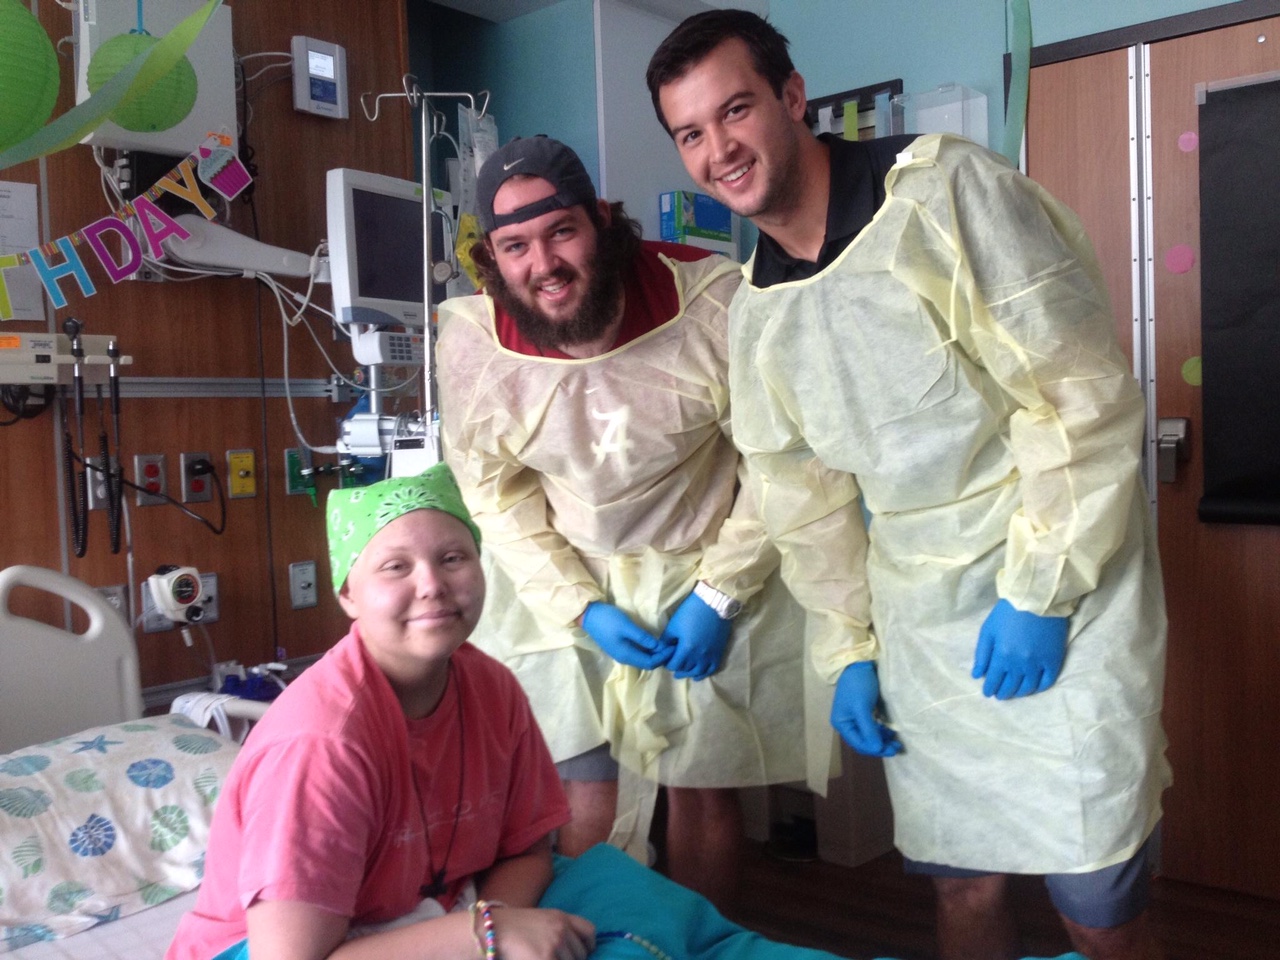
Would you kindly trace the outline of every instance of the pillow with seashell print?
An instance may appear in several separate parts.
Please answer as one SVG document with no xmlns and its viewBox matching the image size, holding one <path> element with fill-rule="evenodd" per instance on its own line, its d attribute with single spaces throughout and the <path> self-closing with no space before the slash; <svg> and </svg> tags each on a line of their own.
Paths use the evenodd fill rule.
<svg viewBox="0 0 1280 960">
<path fill-rule="evenodd" d="M 58 939 L 156 905 L 200 885 L 214 805 L 240 745 L 194 723 L 183 715 L 171 714 L 94 728 L 0 756 L 0 939 L 10 948 L 36 941 Z"/>
</svg>

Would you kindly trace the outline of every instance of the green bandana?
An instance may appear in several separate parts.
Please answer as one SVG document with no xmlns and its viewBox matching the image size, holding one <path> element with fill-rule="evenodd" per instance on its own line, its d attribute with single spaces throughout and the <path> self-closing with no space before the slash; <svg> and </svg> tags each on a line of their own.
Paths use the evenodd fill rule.
<svg viewBox="0 0 1280 960">
<path fill-rule="evenodd" d="M 418 476 L 392 478 L 367 486 L 332 490 L 327 500 L 327 527 L 331 568 L 335 595 L 340 591 L 356 559 L 376 533 L 393 520 L 418 509 L 440 510 L 465 523 L 479 546 L 481 536 L 466 507 L 454 476 L 447 464 L 439 462 Z"/>
</svg>

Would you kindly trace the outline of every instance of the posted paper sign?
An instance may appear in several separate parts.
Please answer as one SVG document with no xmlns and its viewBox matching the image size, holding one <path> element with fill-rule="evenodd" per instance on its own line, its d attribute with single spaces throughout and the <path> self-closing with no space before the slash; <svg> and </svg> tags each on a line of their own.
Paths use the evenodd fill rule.
<svg viewBox="0 0 1280 960">
<path fill-rule="evenodd" d="M 34 184 L 0 181 L 0 258 L 25 252 L 39 244 L 37 188 Z M 27 320 L 41 321 L 45 319 L 40 278 L 34 267 L 26 264 L 5 271 L 0 287 L 0 319 Z"/>
</svg>

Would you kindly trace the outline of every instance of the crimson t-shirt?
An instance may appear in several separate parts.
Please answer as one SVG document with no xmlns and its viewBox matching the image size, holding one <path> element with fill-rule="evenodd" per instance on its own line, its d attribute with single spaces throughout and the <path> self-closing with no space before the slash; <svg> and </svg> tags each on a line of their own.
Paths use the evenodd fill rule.
<svg viewBox="0 0 1280 960">
<path fill-rule="evenodd" d="M 710 256 L 711 252 L 697 247 L 662 241 L 644 241 L 624 284 L 625 296 L 624 315 L 617 339 L 612 349 L 616 349 L 671 320 L 679 310 L 679 297 L 671 271 L 659 258 L 659 253 L 675 261 L 692 262 Z M 527 341 L 521 334 L 514 319 L 495 302 L 495 331 L 501 345 L 514 352 L 532 356 L 559 359 L 576 359 L 554 348 L 540 348 Z"/>
<path fill-rule="evenodd" d="M 206 960 L 247 936 L 245 910 L 257 900 L 292 900 L 314 905 L 362 924 L 389 921 L 415 909 L 434 868 L 447 867 L 442 905 L 449 910 L 468 878 L 525 849 L 570 819 L 570 811 L 552 760 L 517 681 L 507 668 L 467 643 L 453 654 L 450 680 L 438 708 L 421 720 L 407 721 L 386 678 L 369 657 L 354 625 L 351 633 L 289 686 L 250 734 L 222 788 L 212 828 L 204 878 L 194 911 L 185 916 L 165 957 L 169 960 Z"/>
</svg>

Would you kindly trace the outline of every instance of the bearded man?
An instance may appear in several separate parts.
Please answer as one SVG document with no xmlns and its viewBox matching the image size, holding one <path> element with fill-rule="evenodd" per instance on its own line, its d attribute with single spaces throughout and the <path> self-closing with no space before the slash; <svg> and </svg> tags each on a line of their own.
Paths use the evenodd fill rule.
<svg viewBox="0 0 1280 960">
<path fill-rule="evenodd" d="M 669 875 L 724 907 L 732 898 L 743 828 L 736 787 L 805 780 L 822 793 L 832 771 L 831 682 L 854 658 L 853 648 L 805 650 L 805 617 L 780 583 L 778 555 L 767 539 L 732 442 L 728 390 L 727 307 L 742 279 L 737 264 L 688 246 L 644 242 L 621 206 L 600 200 L 578 156 L 558 141 L 539 137 L 511 141 L 486 162 L 478 178 L 478 214 L 484 234 L 473 250 L 486 292 L 443 303 L 437 356 L 445 453 L 484 536 L 490 583 L 489 603 L 472 640 L 515 671 L 529 697 L 565 784 L 575 818 L 558 836 L 559 849 L 572 856 L 605 839 L 643 855 L 659 784 L 668 794 L 666 853 Z"/>
</svg>

